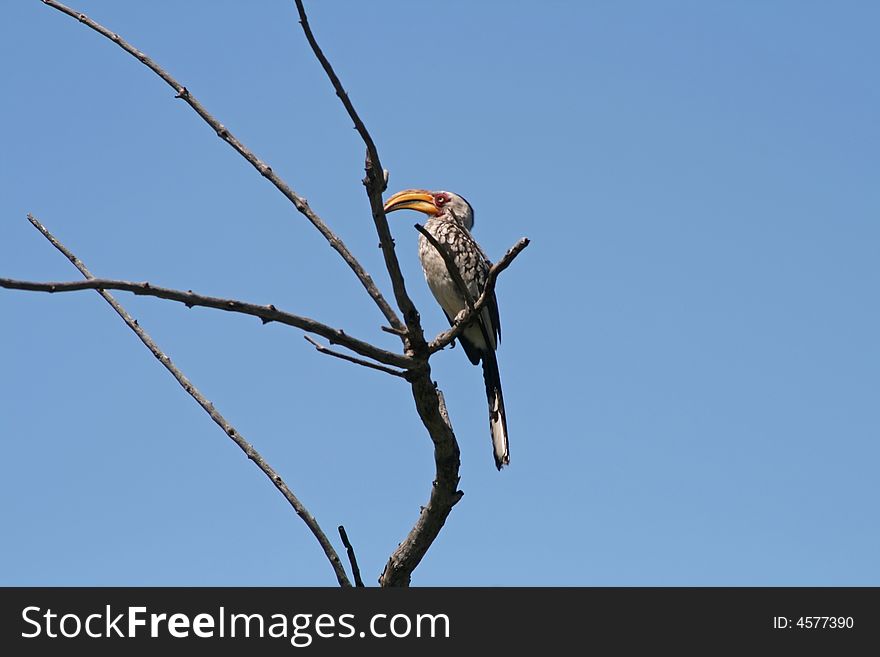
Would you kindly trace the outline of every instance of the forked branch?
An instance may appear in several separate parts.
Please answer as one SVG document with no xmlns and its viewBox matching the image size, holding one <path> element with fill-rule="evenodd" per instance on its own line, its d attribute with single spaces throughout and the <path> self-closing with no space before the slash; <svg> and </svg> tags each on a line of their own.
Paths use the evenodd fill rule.
<svg viewBox="0 0 880 657">
<path fill-rule="evenodd" d="M 47 5 L 72 17 L 115 43 L 159 76 L 227 143 L 278 189 L 315 227 L 355 273 L 363 286 L 382 312 L 390 326 L 382 328 L 401 337 L 405 355 L 389 352 L 310 319 L 281 312 L 273 306 L 262 306 L 126 281 L 91 279 L 84 282 L 62 283 L 37 283 L 0 278 L 0 286 L 54 292 L 97 288 L 102 295 L 107 295 L 105 289 L 117 289 L 169 299 L 191 305 L 198 305 L 257 316 L 265 322 L 274 321 L 291 325 L 345 347 L 374 363 L 330 350 L 313 341 L 319 351 L 406 378 L 411 386 L 417 411 L 433 442 L 436 474 L 431 484 L 430 498 L 412 529 L 391 556 L 380 578 L 380 584 L 387 586 L 405 586 L 410 583 L 411 575 L 440 531 L 452 508 L 463 495 L 459 489 L 459 448 L 446 409 L 442 394 L 433 382 L 428 361 L 430 355 L 452 342 L 470 321 L 474 320 L 491 295 L 498 275 L 529 242 L 521 239 L 490 271 L 486 289 L 455 322 L 454 326 L 428 344 L 425 340 L 418 312 L 408 295 L 383 207 L 382 195 L 387 185 L 387 173 L 381 167 L 376 146 L 332 67 L 315 39 L 301 0 L 295 0 L 301 23 L 307 39 L 366 146 L 364 182 L 386 267 L 403 320 L 398 317 L 359 262 L 302 197 L 290 188 L 271 168 L 248 149 L 205 109 L 188 90 L 151 59 L 111 31 L 82 14 L 54 0 L 40 0 Z M 348 585 L 337 556 L 331 560 L 341 584 Z M 253 459 L 254 449 L 242 439 L 246 453 Z"/>
</svg>

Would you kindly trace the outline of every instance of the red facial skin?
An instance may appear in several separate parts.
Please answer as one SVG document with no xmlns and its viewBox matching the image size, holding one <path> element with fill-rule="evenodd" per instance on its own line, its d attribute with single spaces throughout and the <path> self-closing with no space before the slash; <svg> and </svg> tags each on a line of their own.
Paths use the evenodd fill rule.
<svg viewBox="0 0 880 657">
<path fill-rule="evenodd" d="M 446 194 L 441 192 L 433 195 L 434 203 L 438 209 L 442 209 L 445 204 L 450 201 L 450 197 Z"/>
</svg>

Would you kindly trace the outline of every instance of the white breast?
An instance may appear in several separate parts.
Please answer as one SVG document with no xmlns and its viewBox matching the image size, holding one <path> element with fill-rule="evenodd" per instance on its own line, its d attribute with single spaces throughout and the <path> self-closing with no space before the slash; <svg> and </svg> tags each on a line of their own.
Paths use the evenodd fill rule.
<svg viewBox="0 0 880 657">
<path fill-rule="evenodd" d="M 448 317 L 452 320 L 466 307 L 466 303 L 449 272 L 445 261 L 435 248 L 421 235 L 419 242 L 420 259 L 426 280 L 433 295 Z M 437 241 L 449 245 L 464 280 L 473 299 L 476 300 L 482 292 L 481 282 L 486 279 L 484 269 L 488 269 L 480 253 L 473 251 L 470 241 L 464 242 L 456 227 L 432 220 L 427 223 L 426 228 Z M 464 332 L 465 337 L 475 346 L 480 349 L 485 349 L 487 345 L 482 330 L 478 324 L 471 324 Z M 495 333 L 488 310 L 483 309 L 482 318 L 490 339 L 490 348 L 495 349 Z"/>
</svg>

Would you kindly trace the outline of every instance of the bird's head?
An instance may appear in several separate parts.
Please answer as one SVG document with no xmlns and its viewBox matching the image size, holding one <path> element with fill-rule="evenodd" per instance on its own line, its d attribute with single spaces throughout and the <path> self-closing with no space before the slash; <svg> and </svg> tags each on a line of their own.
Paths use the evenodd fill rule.
<svg viewBox="0 0 880 657">
<path fill-rule="evenodd" d="M 386 213 L 406 209 L 415 210 L 431 216 L 447 215 L 461 224 L 468 230 L 472 229 L 474 222 L 474 215 L 472 207 L 462 196 L 446 191 L 431 191 L 416 189 L 410 189 L 395 193 L 386 202 L 384 208 Z"/>
</svg>

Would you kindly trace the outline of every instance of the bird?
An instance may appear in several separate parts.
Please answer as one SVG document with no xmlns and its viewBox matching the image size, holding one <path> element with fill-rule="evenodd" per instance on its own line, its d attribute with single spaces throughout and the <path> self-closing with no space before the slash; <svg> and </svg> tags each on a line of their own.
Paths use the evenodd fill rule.
<svg viewBox="0 0 880 657">
<path fill-rule="evenodd" d="M 406 189 L 390 196 L 383 207 L 386 213 L 402 210 L 414 210 L 430 216 L 423 228 L 439 243 L 446 245 L 473 300 L 477 299 L 482 295 L 492 263 L 471 234 L 474 223 L 473 207 L 460 195 L 446 191 L 430 191 L 422 189 Z M 497 301 L 494 290 L 477 318 L 460 334 L 459 341 L 472 365 L 482 364 L 486 392 L 489 410 L 489 420 L 495 464 L 499 471 L 509 463 L 509 444 L 506 415 L 496 351 L 500 338 L 501 328 Z M 449 271 L 443 257 L 424 235 L 420 235 L 418 248 L 420 261 L 429 288 L 452 326 L 459 313 L 467 308 L 467 302 Z"/>
</svg>

